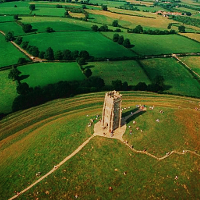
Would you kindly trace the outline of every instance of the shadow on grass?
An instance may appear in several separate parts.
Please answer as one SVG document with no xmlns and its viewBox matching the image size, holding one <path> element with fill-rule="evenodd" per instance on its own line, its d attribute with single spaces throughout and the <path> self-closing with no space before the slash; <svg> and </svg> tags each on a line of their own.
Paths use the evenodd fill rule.
<svg viewBox="0 0 200 200">
<path fill-rule="evenodd" d="M 122 117 L 126 117 L 130 115 L 130 116 L 126 121 L 126 123 L 128 123 L 133 120 L 135 119 L 146 112 L 147 111 L 141 111 L 133 115 L 130 114 L 133 113 L 139 110 L 139 108 L 135 108 L 135 109 L 130 110 L 122 114 Z"/>
<path fill-rule="evenodd" d="M 127 119 L 126 122 L 127 123 L 128 123 L 133 120 L 135 119 L 146 112 L 147 111 L 140 111 L 139 113 L 135 114 Z"/>
<path fill-rule="evenodd" d="M 23 75 L 19 76 L 19 81 L 23 80 L 29 77 L 31 75 Z"/>
</svg>

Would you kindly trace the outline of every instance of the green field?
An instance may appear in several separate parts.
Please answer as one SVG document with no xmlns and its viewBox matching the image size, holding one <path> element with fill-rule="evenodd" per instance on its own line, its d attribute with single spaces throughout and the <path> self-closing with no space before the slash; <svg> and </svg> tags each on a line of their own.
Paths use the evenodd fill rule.
<svg viewBox="0 0 200 200">
<path fill-rule="evenodd" d="M 14 32 L 14 36 L 23 35 L 25 34 L 23 30 L 22 31 L 22 27 L 15 22 L 7 22 L 5 23 L 0 23 L 0 30 L 4 32 L 5 33 L 11 32 L 12 31 Z"/>
<path fill-rule="evenodd" d="M 8 66 L 10 65 L 17 64 L 19 58 L 21 57 L 25 57 L 23 53 L 22 53 L 18 50 L 9 42 L 7 42 L 6 43 L 5 38 L 1 33 L 0 36 L 0 56 L 1 60 L 0 63 L 0 67 Z"/>
<path fill-rule="evenodd" d="M 142 60 L 141 62 L 144 68 L 148 75 L 151 79 L 155 77 L 156 75 L 160 75 L 164 76 L 165 84 L 170 87 L 167 91 L 166 89 L 165 92 L 169 92 L 174 94 L 187 95 L 191 96 L 200 97 L 200 85 L 197 80 L 195 80 L 189 72 L 180 64 L 174 59 L 172 58 L 158 58 L 154 59 L 150 59 Z"/>
<path fill-rule="evenodd" d="M 120 80 L 123 82 L 127 81 L 128 85 L 135 85 L 140 82 L 144 82 L 147 84 L 151 83 L 150 82 L 148 78 L 142 69 L 138 64 L 137 62 L 133 60 L 134 61 L 112 61 L 98 62 L 94 62 L 88 63 L 88 68 L 91 68 L 93 77 L 94 76 L 98 76 L 101 77 L 104 81 L 106 85 L 111 85 L 114 80 Z"/>
<path fill-rule="evenodd" d="M 28 35 L 23 37 L 24 42 L 25 41 L 29 41 L 29 45 L 34 45 L 38 47 L 40 51 L 46 51 L 47 47 L 51 47 L 54 51 L 68 49 L 72 51 L 77 50 L 81 51 L 82 50 L 86 50 L 90 53 L 89 54 L 95 57 L 102 57 L 106 58 L 121 57 L 125 56 L 130 57 L 134 56 L 135 54 L 130 51 L 122 46 L 119 45 L 108 39 L 99 33 L 95 32 L 85 31 L 78 31 L 74 32 L 61 32 L 59 33 L 57 32 L 49 34 L 47 33 L 43 33 L 35 35 Z"/>
<path fill-rule="evenodd" d="M 0 6 L 0 14 L 10 14 L 8 15 L 12 14 L 10 15 L 19 14 L 30 14 L 29 4 L 26 2 L 21 1 L 17 1 L 15 2 L 1 3 Z M 13 7 L 16 5 L 18 7 Z"/>
<path fill-rule="evenodd" d="M 12 104 L 14 99 L 17 95 L 16 88 L 16 82 L 11 80 L 12 79 L 8 79 L 8 76 L 9 70 L 5 70 L 7 71 L 0 71 L 0 113 L 8 113 L 12 111 Z"/>
<path fill-rule="evenodd" d="M 33 29 L 37 29 L 37 32 L 46 32 L 46 28 L 49 27 L 53 28 L 53 30 L 58 31 L 76 31 L 91 30 L 91 28 L 88 28 L 74 24 L 72 24 L 60 21 L 61 22 L 52 22 L 48 21 L 46 22 L 39 22 L 33 23 L 31 24 L 33 28 Z"/>
<path fill-rule="evenodd" d="M 198 74 L 199 74 L 200 77 L 200 64 L 199 66 L 200 61 L 200 57 L 198 56 L 188 56 L 186 57 L 181 57 L 181 60 L 189 66 L 192 70 Z"/>
<path fill-rule="evenodd" d="M 140 55 L 157 55 L 164 54 L 179 53 L 196 52 L 200 52 L 200 43 L 191 40 L 181 36 L 177 35 L 153 35 L 143 34 L 123 33 L 119 33 L 119 35 L 123 35 L 125 39 L 126 38 L 130 38 L 131 44 L 136 45 L 131 49 L 133 50 Z M 113 38 L 113 33 L 109 33 L 105 32 L 104 35 L 110 38 Z"/>
<path fill-rule="evenodd" d="M 63 8 L 52 8 L 46 7 L 48 8 L 44 7 L 45 8 L 41 7 L 37 8 L 36 6 L 36 11 L 35 9 L 32 13 L 32 15 L 36 14 L 34 15 L 50 16 L 55 16 L 64 17 L 65 9 Z"/>
<path fill-rule="evenodd" d="M 9 22 L 14 21 L 14 20 L 13 16 L 8 16 L 4 15 L 6 16 L 0 16 L 0 22 Z"/>
<path fill-rule="evenodd" d="M 93 199 L 145 199 L 199 199 L 200 189 L 199 158 L 192 154 L 179 155 L 175 154 L 163 160 L 158 161 L 153 158 L 143 154 L 134 152 L 123 143 L 117 140 L 104 138 L 96 136 L 92 139 L 82 150 L 59 168 L 52 174 L 25 193 L 18 197 L 18 199 L 74 199 L 74 195 L 78 194 L 79 198 L 88 200 Z M 0 185 L 0 194 L 2 199 L 7 199 L 15 195 L 15 191 L 21 191 L 38 179 L 35 174 L 40 171 L 44 175 L 63 159 L 70 154 L 93 133 L 93 127 L 88 127 L 87 125 L 91 118 L 95 118 L 96 114 L 101 114 L 104 96 L 105 92 L 92 94 L 82 95 L 73 98 L 56 100 L 31 109 L 9 115 L 0 122 L 0 176 L 1 180 Z M 131 107 L 128 111 L 134 110 L 136 104 L 145 104 L 147 107 L 147 111 L 137 116 L 133 116 L 131 121 L 127 123 L 127 130 L 123 139 L 127 139 L 129 144 L 133 144 L 135 149 L 140 150 L 147 149 L 147 152 L 157 156 L 163 156 L 168 152 L 175 150 L 182 153 L 185 148 L 200 153 L 199 142 L 198 140 L 200 124 L 198 120 L 200 113 L 194 109 L 199 103 L 198 99 L 138 92 L 122 92 L 122 107 L 129 106 Z M 136 121 L 136 125 L 144 132 L 136 131 L 132 124 L 132 119 Z M 133 129 L 133 134 L 130 136 L 128 125 Z M 154 110 L 148 109 L 151 105 L 155 106 Z M 158 118 L 160 119 L 160 124 L 155 121 Z M 161 108 L 164 112 L 163 114 L 159 113 Z M 174 180 L 177 175 L 179 180 Z M 127 110 L 123 110 L 126 116 Z M 111 185 L 112 191 L 108 189 Z M 127 172 L 126 176 L 123 172 Z"/>
<path fill-rule="evenodd" d="M 29 75 L 29 77 L 28 77 L 22 81 L 28 83 L 30 87 L 41 86 L 41 87 L 50 84 L 56 83 L 60 81 L 66 81 L 83 80 L 86 78 L 85 77 L 81 71 L 80 68 L 76 62 L 70 63 L 50 63 L 46 62 L 48 63 L 43 63 L 31 64 L 19 67 L 17 68 L 23 73 L 20 75 Z"/>
</svg>

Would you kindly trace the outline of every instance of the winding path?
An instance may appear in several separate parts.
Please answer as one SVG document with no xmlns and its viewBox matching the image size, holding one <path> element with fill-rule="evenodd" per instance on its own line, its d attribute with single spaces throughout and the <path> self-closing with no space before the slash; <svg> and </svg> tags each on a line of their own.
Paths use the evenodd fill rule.
<svg viewBox="0 0 200 200">
<path fill-rule="evenodd" d="M 94 137 L 94 135 L 93 135 L 89 138 L 83 143 L 72 153 L 59 163 L 58 165 L 54 166 L 54 168 L 46 174 L 40 178 L 32 184 L 20 192 L 16 195 L 10 198 L 9 200 L 12 200 L 16 198 L 20 195 L 24 193 L 34 186 L 41 181 L 57 170 L 58 168 L 71 158 L 75 155 Z"/>
</svg>

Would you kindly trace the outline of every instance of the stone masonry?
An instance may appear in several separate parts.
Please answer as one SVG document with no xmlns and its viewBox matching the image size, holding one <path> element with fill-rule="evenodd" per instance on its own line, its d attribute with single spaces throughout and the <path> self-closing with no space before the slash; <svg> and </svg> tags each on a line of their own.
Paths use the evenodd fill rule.
<svg viewBox="0 0 200 200">
<path fill-rule="evenodd" d="M 110 91 L 112 92 L 108 92 L 105 94 L 104 107 L 103 105 L 102 120 L 102 127 L 107 128 L 108 128 L 109 132 L 113 132 L 116 129 L 121 127 L 121 117 L 122 113 L 121 106 L 121 99 L 122 95 L 115 91 Z"/>
</svg>

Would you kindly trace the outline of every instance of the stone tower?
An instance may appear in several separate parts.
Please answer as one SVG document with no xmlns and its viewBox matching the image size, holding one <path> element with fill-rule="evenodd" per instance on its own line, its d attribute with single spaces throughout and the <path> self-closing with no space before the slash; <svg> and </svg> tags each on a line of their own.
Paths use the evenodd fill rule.
<svg viewBox="0 0 200 200">
<path fill-rule="evenodd" d="M 120 127 L 121 127 L 121 113 L 122 115 L 121 106 L 121 99 L 122 95 L 115 91 L 111 91 L 113 92 L 108 92 L 105 94 L 105 98 L 104 103 L 102 115 L 102 126 L 106 128 L 108 128 L 109 131 L 112 132 L 116 129 Z"/>
</svg>

